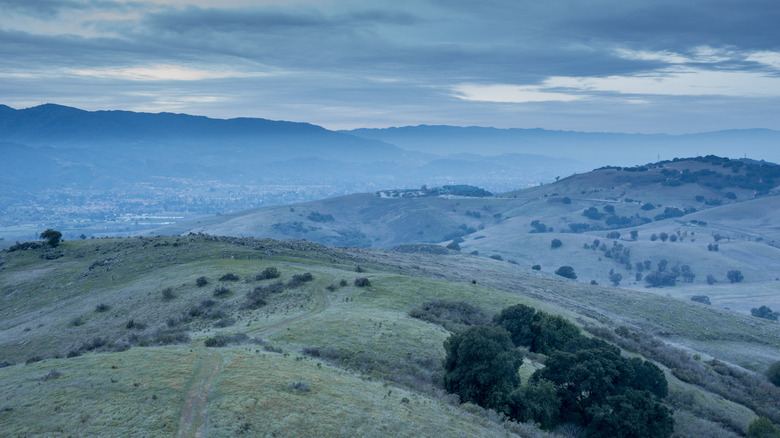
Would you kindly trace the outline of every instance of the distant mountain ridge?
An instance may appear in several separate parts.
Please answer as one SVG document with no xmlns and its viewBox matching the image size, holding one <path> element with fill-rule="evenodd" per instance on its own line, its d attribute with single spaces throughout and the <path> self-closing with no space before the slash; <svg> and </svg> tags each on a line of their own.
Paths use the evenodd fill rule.
<svg viewBox="0 0 780 438">
<path fill-rule="evenodd" d="M 168 113 L 141 113 L 126 111 L 87 111 L 60 105 L 46 104 L 26 109 L 16 110 L 6 106 L 0 113 L 0 140 L 34 146 L 69 147 L 100 149 L 112 146 L 112 152 L 124 153 L 117 147 L 155 150 L 162 146 L 184 148 L 190 151 L 204 152 L 217 148 L 240 148 L 242 152 L 260 152 L 272 159 L 286 159 L 298 157 L 339 154 L 343 161 L 370 161 L 397 160 L 406 153 L 399 148 L 381 141 L 358 138 L 352 135 L 330 131 L 322 127 L 306 123 L 275 121 L 258 118 L 213 119 L 207 117 Z"/>
<path fill-rule="evenodd" d="M 711 154 L 736 158 L 746 155 L 780 162 L 780 131 L 765 129 L 730 130 L 683 135 L 604 133 L 511 128 L 473 127 L 419 125 L 378 129 L 356 129 L 342 132 L 366 138 L 390 142 L 402 148 L 427 153 L 441 153 L 446 150 L 452 153 L 475 151 L 485 155 L 497 155 L 503 153 L 541 153 L 545 155 L 575 159 L 596 167 L 609 163 L 615 165 L 634 165 L 654 162 L 660 159 Z"/>
</svg>

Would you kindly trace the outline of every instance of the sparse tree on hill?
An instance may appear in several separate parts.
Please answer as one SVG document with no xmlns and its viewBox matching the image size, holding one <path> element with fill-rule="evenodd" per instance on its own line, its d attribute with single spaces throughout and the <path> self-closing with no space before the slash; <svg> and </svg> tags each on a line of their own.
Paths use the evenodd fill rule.
<svg viewBox="0 0 780 438">
<path fill-rule="evenodd" d="M 574 270 L 571 266 L 560 266 L 555 272 L 555 274 L 566 278 L 572 279 L 576 279 L 578 277 L 577 276 Z"/>
<path fill-rule="evenodd" d="M 638 236 L 639 234 L 638 230 L 634 230 L 630 231 L 631 240 L 635 241 L 638 240 Z"/>
<path fill-rule="evenodd" d="M 562 246 L 562 242 L 561 240 L 556 238 L 557 239 L 552 239 L 551 244 L 551 249 L 554 249 L 558 248 Z"/>
<path fill-rule="evenodd" d="M 58 246 L 60 242 L 62 237 L 62 233 L 58 231 L 52 229 L 48 229 L 40 234 L 40 239 L 46 239 L 47 243 L 50 247 L 54 247 Z"/>
<path fill-rule="evenodd" d="M 731 283 L 737 283 L 741 282 L 744 278 L 743 274 L 738 270 L 729 270 L 727 273 L 727 277 Z"/>
</svg>

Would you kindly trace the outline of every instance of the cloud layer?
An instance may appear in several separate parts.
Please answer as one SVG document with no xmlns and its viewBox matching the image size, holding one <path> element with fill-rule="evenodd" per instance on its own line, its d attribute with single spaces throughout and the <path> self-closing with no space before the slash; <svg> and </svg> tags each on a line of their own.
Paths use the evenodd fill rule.
<svg viewBox="0 0 780 438">
<path fill-rule="evenodd" d="M 220 117 L 251 116 L 314 122 L 333 128 L 427 124 L 483 125 L 600 131 L 681 133 L 727 128 L 780 127 L 780 7 L 775 0 L 693 0 L 685 2 L 662 0 L 631 2 L 609 0 L 544 2 L 435 0 L 382 2 L 344 0 L 288 2 L 235 0 L 221 1 L 0 0 L 0 102 L 20 108 L 50 101 L 90 109 L 124 109 L 148 111 L 178 111 Z"/>
</svg>

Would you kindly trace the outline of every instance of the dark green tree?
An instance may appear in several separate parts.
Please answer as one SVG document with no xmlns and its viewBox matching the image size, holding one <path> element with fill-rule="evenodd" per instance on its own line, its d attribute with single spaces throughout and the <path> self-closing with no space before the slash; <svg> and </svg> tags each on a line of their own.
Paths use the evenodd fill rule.
<svg viewBox="0 0 780 438">
<path fill-rule="evenodd" d="M 555 272 L 555 274 L 566 278 L 572 279 L 576 279 L 578 277 L 577 276 L 574 270 L 571 266 L 560 266 Z"/>
<path fill-rule="evenodd" d="M 62 233 L 58 231 L 52 229 L 48 229 L 40 234 L 40 239 L 46 239 L 49 246 L 54 247 L 58 246 L 60 242 L 62 237 Z"/>
<path fill-rule="evenodd" d="M 561 240 L 556 238 L 557 239 L 552 239 L 551 244 L 551 249 L 554 249 L 558 248 L 562 246 L 562 242 Z"/>
<path fill-rule="evenodd" d="M 530 381 L 522 387 L 515 390 L 511 395 L 511 411 L 510 416 L 524 422 L 532 421 L 539 424 L 543 429 L 550 429 L 556 426 L 558 421 L 561 405 L 561 401 L 557 393 L 557 389 L 554 383 L 544 379 L 540 379 L 535 381 Z"/>
<path fill-rule="evenodd" d="M 587 409 L 588 422 L 587 431 L 588 437 L 597 438 L 631 437 L 636 438 L 664 438 L 672 435 L 674 427 L 674 421 L 669 410 L 664 406 L 654 401 L 649 393 L 632 389 L 629 389 L 623 393 L 607 397 L 605 403 L 593 406 Z"/>
<path fill-rule="evenodd" d="M 493 320 L 494 325 L 499 326 L 508 331 L 515 346 L 531 346 L 533 341 L 534 335 L 531 328 L 532 323 L 536 312 L 534 308 L 522 304 L 518 304 L 503 309 Z"/>
<path fill-rule="evenodd" d="M 727 277 L 731 283 L 737 283 L 741 282 L 744 278 L 743 274 L 738 270 L 729 270 L 727 273 Z"/>
<path fill-rule="evenodd" d="M 518 369 L 522 363 L 522 357 L 512 342 L 509 333 L 501 327 L 487 326 L 474 326 L 461 333 L 451 335 L 444 343 L 446 353 L 443 380 L 445 389 L 460 396 L 462 401 L 474 403 L 500 412 L 509 413 L 509 395 L 519 384 Z"/>
<path fill-rule="evenodd" d="M 534 315 L 531 325 L 531 329 L 533 336 L 533 340 L 531 346 L 531 351 L 549 355 L 553 351 L 562 349 L 571 340 L 580 336 L 580 329 L 563 317 L 542 312 L 539 312 Z"/>
</svg>

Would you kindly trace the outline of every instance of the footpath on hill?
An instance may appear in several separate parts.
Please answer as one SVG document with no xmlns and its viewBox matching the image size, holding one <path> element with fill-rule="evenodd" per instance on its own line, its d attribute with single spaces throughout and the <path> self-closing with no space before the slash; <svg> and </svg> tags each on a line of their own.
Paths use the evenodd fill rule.
<svg viewBox="0 0 780 438">
<path fill-rule="evenodd" d="M 196 348 L 200 357 L 200 362 L 186 391 L 179 421 L 177 437 L 184 438 L 198 438 L 202 436 L 202 431 L 207 414 L 207 400 L 214 384 L 222 369 L 223 363 L 223 357 L 218 351 L 198 344 Z M 323 289 L 317 289 L 315 295 L 316 303 L 314 309 L 307 313 L 290 318 L 248 333 L 251 336 L 267 336 L 272 333 L 288 326 L 310 318 L 327 310 L 330 303 Z"/>
</svg>

